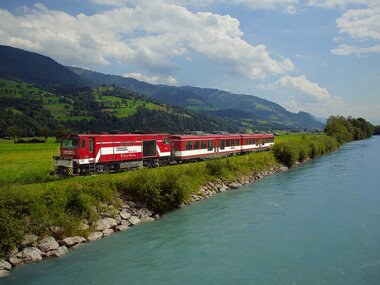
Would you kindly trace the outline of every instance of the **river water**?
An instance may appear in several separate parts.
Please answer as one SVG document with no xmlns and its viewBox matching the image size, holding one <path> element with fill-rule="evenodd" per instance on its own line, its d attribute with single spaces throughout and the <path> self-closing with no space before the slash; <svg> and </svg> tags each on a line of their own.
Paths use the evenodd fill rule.
<svg viewBox="0 0 380 285">
<path fill-rule="evenodd" d="M 368 140 L 346 144 L 339 150 L 286 172 L 267 177 L 255 183 L 242 187 L 238 190 L 216 195 L 212 198 L 169 213 L 156 222 L 140 225 L 125 232 L 119 233 L 72 251 L 61 259 L 49 260 L 16 268 L 9 277 L 0 280 L 0 285 L 23 284 L 54 285 L 69 284 L 261 284 L 380 284 L 380 185 L 376 182 L 380 181 L 380 136 Z"/>
</svg>

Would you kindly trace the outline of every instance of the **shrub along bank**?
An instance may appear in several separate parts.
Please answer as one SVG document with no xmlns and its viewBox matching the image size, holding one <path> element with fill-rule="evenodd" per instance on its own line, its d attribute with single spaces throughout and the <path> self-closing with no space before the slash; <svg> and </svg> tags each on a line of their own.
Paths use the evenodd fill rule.
<svg viewBox="0 0 380 285">
<path fill-rule="evenodd" d="M 335 139 L 322 135 L 299 137 L 275 144 L 273 151 L 256 153 L 213 160 L 196 163 L 181 164 L 158 168 L 140 170 L 117 174 L 94 175 L 89 177 L 80 177 L 44 183 L 21 185 L 11 185 L 7 184 L 0 188 L 0 256 L 4 256 L 16 246 L 20 244 L 25 233 L 33 233 L 39 236 L 50 235 L 60 239 L 69 236 L 87 234 L 80 229 L 80 221 L 86 219 L 90 223 L 98 219 L 107 202 L 117 206 L 120 196 L 129 200 L 142 202 L 150 209 L 158 213 L 162 213 L 177 207 L 190 199 L 192 194 L 197 191 L 209 181 L 214 181 L 220 178 L 230 183 L 240 177 L 268 170 L 274 166 L 280 166 L 277 160 L 286 165 L 293 166 L 297 160 L 303 160 L 316 157 L 322 154 L 336 149 L 338 145 Z"/>
</svg>

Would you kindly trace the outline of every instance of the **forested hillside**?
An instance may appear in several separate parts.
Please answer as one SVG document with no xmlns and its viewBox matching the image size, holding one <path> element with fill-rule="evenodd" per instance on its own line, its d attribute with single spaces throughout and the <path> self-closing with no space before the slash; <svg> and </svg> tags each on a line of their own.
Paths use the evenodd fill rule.
<svg viewBox="0 0 380 285">
<path fill-rule="evenodd" d="M 179 107 L 173 107 L 128 90 L 113 86 L 102 86 L 97 88 L 68 86 L 51 87 L 47 89 L 40 88 L 32 84 L 0 79 L 0 137 L 11 136 L 16 138 L 22 136 L 41 136 L 75 132 L 102 132 L 117 131 L 130 132 L 134 131 L 151 132 L 180 132 L 198 130 L 209 132 L 220 130 L 235 132 L 239 130 L 239 125 L 230 121 L 216 118 L 186 110 Z"/>
</svg>

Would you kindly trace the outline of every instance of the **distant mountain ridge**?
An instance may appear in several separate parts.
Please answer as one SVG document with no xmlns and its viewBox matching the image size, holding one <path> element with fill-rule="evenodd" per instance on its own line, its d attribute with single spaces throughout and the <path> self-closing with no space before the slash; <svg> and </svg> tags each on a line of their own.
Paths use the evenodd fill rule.
<svg viewBox="0 0 380 285">
<path fill-rule="evenodd" d="M 163 85 L 154 85 L 131 78 L 125 78 L 121 76 L 105 74 L 75 67 L 66 67 L 50 58 L 39 54 L 7 46 L 0 46 L 0 77 L 15 80 L 34 83 L 44 86 L 70 86 L 83 87 L 87 86 L 96 87 L 103 85 L 113 85 L 139 93 L 168 104 L 177 105 L 185 108 L 232 122 L 249 130 L 299 129 L 323 129 L 323 124 L 315 119 L 312 115 L 304 112 L 294 113 L 288 111 L 280 105 L 253 95 L 235 94 L 225 91 L 215 89 L 186 86 L 179 87 Z"/>
<path fill-rule="evenodd" d="M 221 117 L 241 121 L 249 128 L 258 129 L 323 129 L 323 124 L 317 120 L 310 114 L 305 112 L 293 113 L 288 111 L 280 105 L 253 95 L 237 94 L 216 89 L 204 88 L 185 86 L 181 87 L 162 85 L 155 85 L 129 78 L 113 75 L 108 75 L 76 67 L 67 67 L 85 80 L 98 85 L 107 84 L 112 84 L 135 91 L 168 104 L 175 104 L 189 109 L 207 113 Z M 234 116 L 230 116 L 233 109 Z"/>
</svg>

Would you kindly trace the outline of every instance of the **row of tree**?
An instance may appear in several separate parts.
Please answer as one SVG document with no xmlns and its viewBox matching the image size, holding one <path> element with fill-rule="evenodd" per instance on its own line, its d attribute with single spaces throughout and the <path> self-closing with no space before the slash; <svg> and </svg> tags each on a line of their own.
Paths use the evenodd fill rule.
<svg viewBox="0 0 380 285">
<path fill-rule="evenodd" d="M 331 116 L 327 121 L 324 131 L 328 135 L 336 138 L 339 143 L 343 143 L 354 140 L 359 140 L 364 139 L 370 137 L 374 134 L 375 127 L 364 119 L 362 118 L 356 118 L 348 117 L 346 118 L 342 116 Z"/>
</svg>

